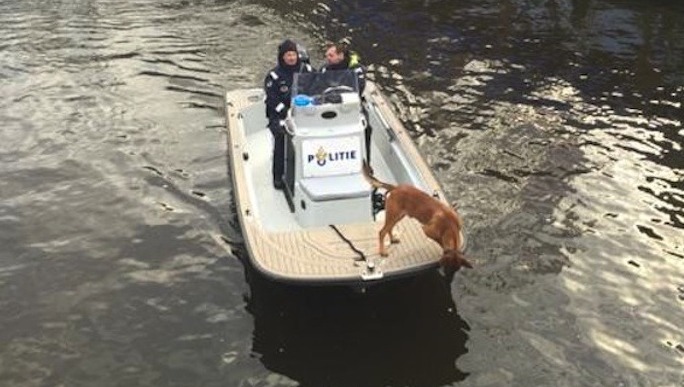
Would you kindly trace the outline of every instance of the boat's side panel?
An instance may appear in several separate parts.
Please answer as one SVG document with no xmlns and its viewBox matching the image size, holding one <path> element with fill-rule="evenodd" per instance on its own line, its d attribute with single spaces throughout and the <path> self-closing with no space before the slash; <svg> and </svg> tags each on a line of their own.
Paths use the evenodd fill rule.
<svg viewBox="0 0 684 387">
<path fill-rule="evenodd" d="M 249 176 L 246 172 L 245 163 L 248 159 L 246 131 L 244 127 L 244 120 L 243 111 L 250 111 L 258 106 L 255 102 L 264 93 L 257 89 L 251 90 L 239 90 L 226 93 L 226 124 L 228 132 L 228 149 L 231 177 L 233 182 L 234 194 L 238 215 L 248 254 L 252 256 L 254 252 L 254 247 L 249 235 L 255 227 L 252 210 L 253 200 L 248 189 Z"/>
<path fill-rule="evenodd" d="M 438 197 L 446 202 L 446 198 L 440 185 L 433 175 L 430 169 L 417 149 L 404 125 L 396 117 L 386 99 L 372 82 L 368 82 L 366 89 L 367 99 L 371 113 L 370 119 L 373 126 L 373 136 L 384 136 L 386 139 L 376 141 L 387 162 L 388 166 L 394 171 L 396 182 L 412 184 Z"/>
</svg>

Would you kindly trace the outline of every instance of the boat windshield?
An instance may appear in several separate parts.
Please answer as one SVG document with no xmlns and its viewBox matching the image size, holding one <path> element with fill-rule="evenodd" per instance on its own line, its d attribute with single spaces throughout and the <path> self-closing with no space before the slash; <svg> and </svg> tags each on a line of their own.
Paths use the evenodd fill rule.
<svg viewBox="0 0 684 387">
<path fill-rule="evenodd" d="M 322 102 L 335 102 L 335 95 L 338 99 L 341 93 L 348 92 L 359 92 L 358 81 L 356 74 L 350 70 L 337 70 L 333 71 L 327 71 L 323 73 L 295 73 L 294 82 L 292 95 L 295 99 L 298 96 L 303 95 Z"/>
</svg>

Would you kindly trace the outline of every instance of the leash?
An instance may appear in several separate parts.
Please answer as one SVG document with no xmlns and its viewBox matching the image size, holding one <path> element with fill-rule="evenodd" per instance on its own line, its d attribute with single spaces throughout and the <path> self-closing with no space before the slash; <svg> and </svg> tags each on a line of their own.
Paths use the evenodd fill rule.
<svg viewBox="0 0 684 387">
<path fill-rule="evenodd" d="M 338 235 L 342 240 L 346 242 L 349 246 L 360 258 L 355 259 L 355 261 L 367 261 L 367 258 L 363 252 L 356 248 L 350 240 L 342 234 L 340 230 L 334 225 L 333 226 L 332 224 L 328 226 L 331 227 Z"/>
</svg>

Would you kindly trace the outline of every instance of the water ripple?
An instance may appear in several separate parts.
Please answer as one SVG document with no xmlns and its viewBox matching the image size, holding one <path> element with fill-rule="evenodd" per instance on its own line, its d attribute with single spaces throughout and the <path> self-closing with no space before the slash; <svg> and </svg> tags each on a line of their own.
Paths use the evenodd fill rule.
<svg viewBox="0 0 684 387">
<path fill-rule="evenodd" d="M 228 385 L 446 385 L 462 379 L 464 385 L 547 385 L 594 380 L 603 385 L 669 385 L 681 383 L 682 315 L 684 168 L 682 153 L 682 9 L 680 4 L 599 1 L 367 2 L 188 0 L 74 1 L 0 0 L 0 123 L 0 305 L 1 379 L 13 385 L 215 384 Z M 275 286 L 249 269 L 226 166 L 223 91 L 261 85 L 265 71 L 273 65 L 276 45 L 287 35 L 306 44 L 316 66 L 322 60 L 321 43 L 349 35 L 370 75 L 384 91 L 466 221 L 470 254 L 478 267 L 445 283 L 437 273 L 363 294 Z M 364 370 L 370 358 L 374 366 L 359 374 L 331 364 Z"/>
</svg>

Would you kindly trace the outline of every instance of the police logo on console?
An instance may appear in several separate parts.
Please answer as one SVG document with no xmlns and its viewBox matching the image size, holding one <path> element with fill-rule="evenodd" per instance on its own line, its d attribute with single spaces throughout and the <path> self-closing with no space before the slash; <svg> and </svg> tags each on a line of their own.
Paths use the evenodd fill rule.
<svg viewBox="0 0 684 387">
<path fill-rule="evenodd" d="M 330 152 L 328 152 L 321 146 L 315 154 L 308 155 L 308 162 L 310 163 L 315 161 L 319 166 L 324 167 L 328 162 L 332 163 L 341 161 L 352 160 L 356 160 L 357 156 L 357 150 L 345 150 Z"/>
<path fill-rule="evenodd" d="M 306 178 L 311 177 L 320 177 L 356 173 L 360 172 L 362 154 L 361 149 L 362 141 L 360 137 L 356 136 L 343 136 L 345 137 L 322 138 L 307 140 L 302 141 L 301 148 L 302 176 Z"/>
</svg>

